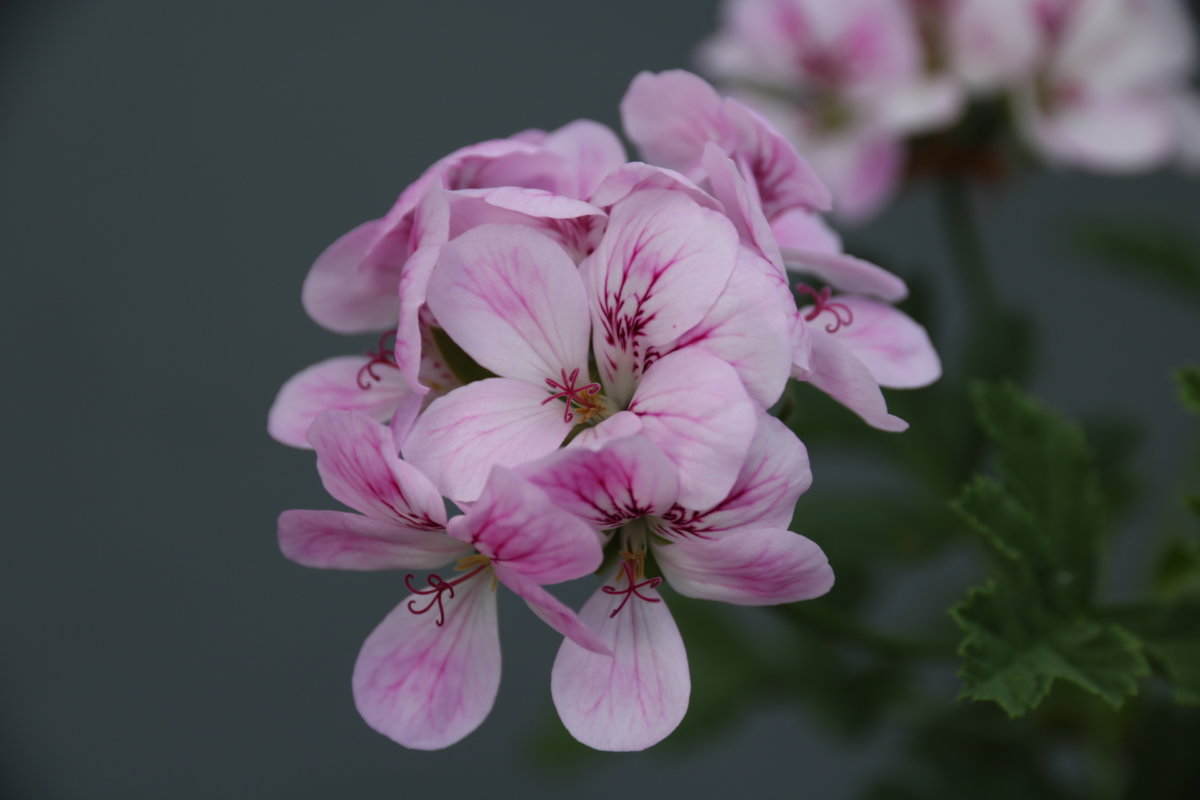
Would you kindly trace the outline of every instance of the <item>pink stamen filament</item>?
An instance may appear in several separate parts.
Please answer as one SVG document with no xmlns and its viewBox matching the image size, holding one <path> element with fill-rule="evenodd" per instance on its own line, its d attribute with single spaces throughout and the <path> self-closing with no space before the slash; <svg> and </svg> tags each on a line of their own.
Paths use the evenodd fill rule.
<svg viewBox="0 0 1200 800">
<path fill-rule="evenodd" d="M 827 324 L 825 328 L 827 332 L 833 333 L 853 323 L 853 311 L 843 303 L 831 301 L 831 287 L 824 287 L 819 291 L 805 284 L 797 284 L 796 288 L 799 293 L 813 298 L 815 303 L 813 307 L 805 317 L 806 321 L 814 321 L 821 313 L 828 312 L 833 316 L 834 321 Z"/>
<path fill-rule="evenodd" d="M 376 350 L 368 350 L 366 354 L 370 360 L 358 370 L 356 381 L 360 389 L 367 390 L 372 387 L 372 382 L 378 383 L 383 378 L 374 371 L 376 365 L 399 369 L 394 352 L 395 346 L 396 328 L 383 333 L 378 340 Z"/>
<path fill-rule="evenodd" d="M 483 563 L 466 574 L 451 581 L 447 581 L 435 572 L 427 576 L 428 589 L 422 589 L 414 586 L 412 582 L 415 576 L 410 573 L 405 576 L 405 585 L 412 593 L 420 595 L 434 595 L 423 608 L 416 608 L 417 600 L 409 600 L 407 606 L 410 612 L 417 615 L 426 614 L 436 605 L 439 616 L 435 624 L 439 627 L 445 626 L 445 615 L 442 598 L 443 593 L 448 592 L 450 598 L 454 598 L 454 587 L 474 577 L 488 567 L 488 563 Z"/>
<path fill-rule="evenodd" d="M 601 588 L 603 592 L 612 595 L 624 594 L 624 596 L 619 605 L 610 614 L 610 618 L 615 617 L 625 606 L 631 597 L 635 596 L 644 601 L 654 603 L 661 603 L 661 598 L 648 597 L 637 591 L 643 587 L 656 588 L 664 581 L 661 577 L 656 577 L 637 582 L 634 561 L 628 558 L 622 564 L 627 584 L 625 589 L 606 585 Z"/>
<path fill-rule="evenodd" d="M 599 410 L 600 406 L 595 397 L 602 389 L 599 383 L 591 383 L 578 387 L 574 384 L 579 377 L 580 369 L 575 367 L 568 375 L 565 369 L 560 370 L 562 383 L 550 378 L 545 379 L 547 386 L 556 392 L 541 402 L 541 406 L 557 399 L 565 399 L 564 422 L 571 423 L 574 418 L 574 411 L 579 410 L 584 413 L 585 419 L 595 412 Z"/>
</svg>

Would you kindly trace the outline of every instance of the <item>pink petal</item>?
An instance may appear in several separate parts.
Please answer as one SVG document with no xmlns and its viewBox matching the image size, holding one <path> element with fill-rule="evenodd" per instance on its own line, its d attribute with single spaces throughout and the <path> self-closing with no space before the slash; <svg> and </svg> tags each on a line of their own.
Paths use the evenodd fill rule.
<svg viewBox="0 0 1200 800">
<path fill-rule="evenodd" d="M 606 656 L 611 655 L 606 644 L 582 622 L 572 610 L 548 592 L 532 579 L 515 570 L 497 563 L 494 568 L 497 576 L 501 582 L 525 600 L 530 609 L 553 629 L 578 645 L 594 653 Z"/>
<path fill-rule="evenodd" d="M 493 465 L 515 466 L 544 456 L 558 448 L 574 424 L 563 420 L 563 405 L 558 401 L 544 403 L 549 396 L 544 389 L 523 381 L 504 378 L 492 378 L 463 386 L 436 400 L 419 416 L 404 444 L 404 456 L 428 476 L 444 495 L 458 502 L 470 502 L 478 497 Z"/>
<path fill-rule="evenodd" d="M 347 570 L 434 569 L 471 552 L 469 547 L 443 533 L 412 529 L 389 522 L 376 520 L 356 514 L 333 511 L 288 510 L 282 513 L 278 521 L 278 542 L 284 556 L 304 566 Z"/>
<path fill-rule="evenodd" d="M 736 260 L 737 234 L 725 216 L 701 207 L 678 191 L 646 190 L 631 195 L 613 207 L 608 228 L 597 250 L 580 268 L 590 293 L 594 348 L 608 398 L 619 406 L 629 401 L 650 352 L 670 344 L 704 317 L 728 282 Z"/>
<path fill-rule="evenodd" d="M 583 623 L 596 632 L 613 656 L 596 655 L 567 639 L 561 644 L 551 675 L 552 696 L 562 722 L 574 738 L 594 749 L 610 751 L 639 751 L 658 743 L 676 728 L 686 713 L 691 688 L 686 652 L 678 630 L 666 606 L 654 589 L 646 585 L 637 590 L 651 601 L 599 591 L 593 594 L 579 614 Z M 627 603 L 615 616 L 611 616 L 624 598 Z M 619 589 L 623 586 L 609 583 L 610 588 Z"/>
<path fill-rule="evenodd" d="M 452 598 L 443 593 L 444 625 L 439 627 L 436 607 L 423 614 L 413 613 L 408 604 L 419 610 L 431 599 L 415 594 L 395 608 L 366 639 L 355 666 L 352 682 L 356 708 L 370 727 L 408 748 L 424 750 L 441 749 L 457 742 L 477 728 L 490 712 L 498 689 L 501 665 L 495 593 L 485 575 L 458 586 Z"/>
<path fill-rule="evenodd" d="M 420 373 L 424 352 L 424 340 L 421 322 L 421 310 L 426 301 L 427 285 L 441 253 L 441 247 L 427 247 L 417 251 L 406 263 L 401 273 L 399 287 L 400 303 L 394 352 L 400 373 L 414 393 L 422 395 L 427 394 L 431 388 L 421 383 Z"/>
<path fill-rule="evenodd" d="M 873 264 L 843 253 L 831 253 L 783 248 L 783 258 L 789 270 L 814 275 L 821 281 L 840 291 L 853 294 L 868 294 L 889 302 L 897 302 L 907 297 L 907 286 L 900 278 Z"/>
<path fill-rule="evenodd" d="M 761 413 L 752 442 L 733 487 L 719 503 L 708 511 L 696 512 L 678 506 L 655 527 L 657 532 L 669 538 L 713 537 L 743 528 L 766 527 L 784 529 L 790 525 L 797 499 L 812 485 L 812 474 L 806 447 L 780 419 Z"/>
<path fill-rule="evenodd" d="M 1173 110 L 1165 98 L 1139 94 L 1126 97 L 1107 98 L 1081 101 L 1047 117 L 1032 111 L 1027 125 L 1037 145 L 1053 158 L 1089 168 L 1119 173 L 1147 170 L 1161 164 L 1170 157 L 1175 140 Z"/>
<path fill-rule="evenodd" d="M 640 162 L 630 162 L 622 166 L 608 176 L 597 188 L 590 199 L 590 204 L 604 208 L 608 208 L 633 193 L 641 190 L 658 189 L 677 191 L 686 195 L 703 207 L 722 213 L 723 209 L 719 202 L 689 179 L 677 171 Z"/>
<path fill-rule="evenodd" d="M 628 411 L 622 411 L 617 413 L 595 426 L 583 429 L 565 446 L 569 448 L 582 448 L 590 450 L 600 450 L 609 440 L 634 436 L 642 431 L 642 423 L 638 416 Z"/>
<path fill-rule="evenodd" d="M 747 247 L 739 249 L 737 266 L 729 284 L 704 319 L 679 340 L 678 348 L 699 347 L 733 366 L 751 397 L 765 408 L 774 404 L 781 396 L 789 378 L 793 359 L 792 336 L 795 302 L 789 289 L 772 266 Z"/>
<path fill-rule="evenodd" d="M 841 238 L 820 215 L 804 209 L 793 209 L 776 216 L 771 222 L 772 232 L 780 247 L 792 250 L 813 251 L 820 253 L 839 254 L 843 252 L 843 246 Z"/>
<path fill-rule="evenodd" d="M 521 574 L 540 584 L 552 584 L 580 577 L 598 569 L 602 559 L 600 540 L 594 529 L 577 516 L 555 506 L 545 492 L 510 470 L 499 467 L 493 469 L 479 498 L 465 514 L 452 520 L 449 529 L 451 535 L 474 546 L 481 553 L 491 558 L 495 565 Z"/>
<path fill-rule="evenodd" d="M 554 505 L 579 516 L 598 529 L 611 529 L 642 516 L 664 514 L 674 503 L 679 489 L 673 465 L 654 444 L 641 436 L 610 440 L 596 451 L 580 448 L 565 449 L 520 470 L 529 481 L 544 491 Z"/>
<path fill-rule="evenodd" d="M 508 225 L 484 225 L 464 234 L 442 248 L 439 267 L 428 283 L 428 304 L 442 327 L 476 362 L 498 375 L 545 387 L 546 378 L 558 380 L 578 368 L 586 377 L 589 328 L 585 290 L 573 260 L 550 240 L 524 227 Z"/>
<path fill-rule="evenodd" d="M 321 414 L 310 427 L 309 439 L 317 454 L 317 466 L 326 490 L 339 501 L 377 520 L 396 522 L 404 526 L 427 530 L 445 528 L 446 516 L 443 499 L 425 475 L 397 457 L 394 441 L 390 430 L 360 413 L 352 411 L 329 410 Z"/>
<path fill-rule="evenodd" d="M 308 367 L 287 380 L 280 390 L 269 412 L 267 427 L 269 434 L 278 441 L 295 447 L 308 448 L 307 434 L 309 426 L 320 413 L 328 409 L 356 410 L 381 423 L 392 417 L 395 410 L 410 394 L 398 371 L 386 365 L 376 365 L 373 369 L 379 380 L 375 381 L 364 370 L 370 359 L 365 356 L 350 356 L 329 359 Z"/>
<path fill-rule="evenodd" d="M 840 295 L 834 299 L 851 310 L 854 322 L 838 329 L 834 335 L 870 372 L 879 385 L 891 388 L 913 388 L 929 385 L 941 376 L 940 360 L 924 328 L 906 315 L 890 306 L 860 297 Z M 818 317 L 813 324 L 821 324 Z"/>
<path fill-rule="evenodd" d="M 784 529 L 768 528 L 742 528 L 716 539 L 677 540 L 667 544 L 653 545 L 655 558 L 671 587 L 685 596 L 740 605 L 771 605 L 809 599 L 825 594 L 834 583 L 833 573 L 822 550 L 809 539 Z"/>
<path fill-rule="evenodd" d="M 302 300 L 305 310 L 314 321 L 332 331 L 349 334 L 387 329 L 393 326 L 398 313 L 396 290 L 399 279 L 399 272 L 408 253 L 402 252 L 387 259 L 379 259 L 370 264 L 363 263 L 367 254 L 387 231 L 383 220 L 376 220 L 360 225 L 341 237 L 320 254 L 310 269 L 302 288 Z"/>
<path fill-rule="evenodd" d="M 770 218 L 781 212 L 797 207 L 820 211 L 828 210 L 832 204 L 832 194 L 808 162 L 798 154 L 793 146 L 761 115 L 734 99 L 726 98 L 724 107 L 732 132 L 722 146 L 738 163 L 748 170 L 761 200 L 764 213 Z"/>
<path fill-rule="evenodd" d="M 560 175 L 557 191 L 568 196 L 583 199 L 590 197 L 605 177 L 625 163 L 625 151 L 617 135 L 605 125 L 589 120 L 576 120 L 556 130 L 546 138 L 544 145 L 547 150 L 561 155 L 569 170 Z"/>
<path fill-rule="evenodd" d="M 786 280 L 786 274 L 780 250 L 757 195 L 751 192 L 733 160 L 729 158 L 719 146 L 710 142 L 705 145 L 701 160 L 716 198 L 720 201 L 743 241 L 756 248 L 761 256 L 777 269 L 780 277 Z"/>
<path fill-rule="evenodd" d="M 887 412 L 886 404 L 878 384 L 864 364 L 833 335 L 815 327 L 810 328 L 813 346 L 811 372 L 807 378 L 808 382 L 825 392 L 851 410 L 873 427 L 890 432 L 900 432 L 909 428 L 907 423 Z"/>
<path fill-rule="evenodd" d="M 722 100 L 713 88 L 701 78 L 683 70 L 672 70 L 657 74 L 642 72 L 634 78 L 620 104 L 623 125 L 629 138 L 648 161 L 686 173 L 697 165 L 705 142 L 720 140 L 726 129 Z"/>
<path fill-rule="evenodd" d="M 718 503 L 734 485 L 750 444 L 761 410 L 747 394 L 733 368 L 722 360 L 695 346 L 668 354 L 648 369 L 629 408 L 642 419 L 644 435 L 657 445 L 678 469 L 680 488 L 678 503 L 688 508 L 705 509 Z"/>
</svg>

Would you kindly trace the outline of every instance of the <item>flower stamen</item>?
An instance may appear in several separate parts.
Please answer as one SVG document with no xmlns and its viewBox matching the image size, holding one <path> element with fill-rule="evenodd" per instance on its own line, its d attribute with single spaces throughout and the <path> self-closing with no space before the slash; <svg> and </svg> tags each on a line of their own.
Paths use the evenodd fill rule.
<svg viewBox="0 0 1200 800">
<path fill-rule="evenodd" d="M 405 586 L 413 593 L 419 595 L 433 595 L 423 608 L 416 608 L 417 599 L 409 600 L 407 604 L 408 610 L 415 615 L 426 614 L 436 606 L 438 615 L 435 625 L 442 627 L 445 623 L 445 613 L 443 605 L 443 595 L 447 593 L 450 599 L 454 597 L 454 588 L 477 575 L 489 566 L 491 559 L 480 554 L 461 558 L 456 566 L 456 570 L 472 570 L 466 574 L 449 581 L 434 572 L 426 577 L 428 588 L 423 589 L 413 585 L 414 575 L 410 573 L 405 576 Z"/>
<path fill-rule="evenodd" d="M 399 370 L 394 351 L 397 333 L 397 329 L 391 329 L 380 336 L 375 350 L 368 350 L 366 354 L 370 360 L 360 368 L 357 374 L 356 382 L 360 389 L 367 390 L 371 388 L 373 384 L 382 380 L 381 376 L 375 372 L 375 366 L 384 366 Z"/>
<path fill-rule="evenodd" d="M 660 576 L 639 581 L 642 574 L 640 567 L 635 566 L 636 562 L 634 558 L 627 558 L 621 563 L 627 584 L 625 589 L 606 585 L 601 588 L 603 592 L 612 595 L 624 594 L 624 596 L 619 604 L 610 614 L 610 618 L 615 617 L 625 606 L 631 597 L 635 596 L 644 601 L 654 603 L 662 602 L 661 598 L 649 597 L 642 594 L 637 590 L 648 586 L 651 590 L 656 588 L 664 581 Z"/>
<path fill-rule="evenodd" d="M 541 402 L 541 406 L 557 399 L 564 399 L 566 403 L 564 414 L 564 423 L 571 423 L 574 419 L 574 412 L 579 411 L 583 416 L 584 423 L 602 410 L 602 402 L 596 397 L 601 390 L 600 383 L 590 383 L 580 386 L 575 386 L 581 369 L 575 368 L 568 375 L 565 369 L 560 370 L 561 383 L 550 378 L 545 379 L 547 386 L 556 392 Z"/>
<path fill-rule="evenodd" d="M 826 311 L 833 316 L 834 320 L 826 325 L 825 331 L 833 333 L 853 323 L 853 312 L 845 303 L 831 301 L 831 288 L 827 286 L 819 290 L 805 284 L 797 284 L 796 289 L 800 294 L 811 297 L 815 304 L 805 316 L 805 321 L 812 321 Z"/>
</svg>

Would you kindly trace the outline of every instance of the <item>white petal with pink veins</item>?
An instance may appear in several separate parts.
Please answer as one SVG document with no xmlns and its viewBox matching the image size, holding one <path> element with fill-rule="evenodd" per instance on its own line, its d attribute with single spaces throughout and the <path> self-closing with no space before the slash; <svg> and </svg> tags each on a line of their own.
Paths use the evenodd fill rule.
<svg viewBox="0 0 1200 800">
<path fill-rule="evenodd" d="M 630 195 L 613 207 L 607 230 L 596 252 L 579 267 L 588 288 L 593 326 L 593 345 L 608 397 L 619 406 L 628 401 L 649 355 L 656 349 L 664 348 L 700 321 L 716 301 L 728 281 L 734 267 L 738 238 L 732 224 L 721 214 L 701 207 L 678 191 L 646 190 Z"/>
<path fill-rule="evenodd" d="M 589 120 L 576 120 L 552 132 L 545 140 L 544 145 L 547 150 L 561 155 L 571 171 L 560 175 L 556 191 L 575 198 L 587 199 L 606 176 L 618 168 L 626 161 L 624 149 L 617 135 L 605 125 Z"/>
<path fill-rule="evenodd" d="M 853 316 L 853 322 L 838 329 L 834 335 L 870 372 L 879 385 L 891 388 L 913 388 L 929 385 L 941 376 L 940 360 L 924 328 L 906 315 L 890 306 L 860 297 L 840 295 L 834 299 L 849 309 Z M 819 316 L 813 324 L 821 324 Z"/>
<path fill-rule="evenodd" d="M 397 458 L 394 439 L 390 430 L 358 412 L 331 410 L 319 416 L 309 430 L 310 442 L 316 451 L 318 471 L 327 491 L 339 501 L 375 519 L 393 521 L 405 526 L 430 530 L 445 528 L 446 516 L 443 500 L 428 478 L 417 469 Z"/>
<path fill-rule="evenodd" d="M 278 521 L 278 542 L 284 556 L 304 566 L 348 570 L 435 569 L 471 552 L 471 548 L 439 531 L 418 530 L 350 513 L 330 511 L 290 510 L 282 513 Z"/>
<path fill-rule="evenodd" d="M 634 192 L 649 189 L 661 189 L 682 192 L 703 207 L 722 212 L 720 203 L 688 178 L 675 170 L 639 162 L 631 162 L 621 166 L 604 180 L 589 199 L 591 204 L 604 208 L 608 208 Z"/>
<path fill-rule="evenodd" d="M 474 577 L 435 600 L 426 595 L 413 595 L 394 609 L 366 639 L 355 665 L 352 682 L 356 707 L 369 726 L 406 747 L 422 750 L 441 749 L 457 742 L 477 728 L 490 712 L 498 689 L 501 665 L 495 593 L 486 574 Z M 438 601 L 444 611 L 444 625 L 438 625 Z M 431 603 L 436 604 L 424 613 L 413 613 Z"/>
<path fill-rule="evenodd" d="M 621 117 L 626 133 L 647 161 L 687 173 L 697 165 L 705 143 L 719 139 L 726 128 L 722 100 L 713 87 L 697 76 L 682 70 L 673 70 L 656 74 L 643 71 L 634 78 L 620 104 Z"/>
<path fill-rule="evenodd" d="M 394 325 L 398 310 L 396 291 L 400 270 L 408 253 L 401 248 L 391 258 L 374 260 L 372 264 L 363 264 L 367 253 L 386 232 L 383 220 L 375 220 L 360 225 L 338 239 L 319 255 L 305 279 L 302 290 L 302 303 L 311 318 L 327 329 L 340 333 L 357 333 L 387 329 Z"/>
<path fill-rule="evenodd" d="M 592 450 L 597 450 L 603 447 L 605 443 L 613 439 L 633 436 L 641 432 L 642 428 L 641 420 L 637 415 L 627 411 L 621 411 L 596 425 L 582 430 L 565 446 L 569 448 L 582 448 Z"/>
<path fill-rule="evenodd" d="M 832 205 L 832 196 L 829 189 L 806 160 L 797 153 L 794 146 L 762 116 L 737 100 L 725 98 L 724 109 L 731 132 L 720 144 L 750 175 L 767 218 L 796 207 L 826 212 Z"/>
<path fill-rule="evenodd" d="M 790 524 L 797 500 L 812 485 L 812 474 L 806 448 L 796 435 L 780 420 L 767 414 L 760 414 L 755 434 L 734 486 L 724 498 L 710 510 L 699 512 L 677 507 L 654 526 L 657 532 L 672 539 L 719 536 L 742 528 L 759 527 L 787 528 Z"/>
<path fill-rule="evenodd" d="M 881 430 L 900 433 L 909 427 L 905 421 L 887 412 L 886 404 L 878 383 L 864 364 L 832 334 L 812 326 L 811 333 L 813 346 L 811 371 L 806 381 L 823 391 L 854 412 L 870 425 Z"/>
<path fill-rule="evenodd" d="M 451 536 L 473 545 L 497 565 L 522 574 L 540 584 L 553 584 L 577 578 L 594 571 L 600 566 L 602 555 L 599 538 L 594 529 L 577 516 L 555 506 L 548 495 L 532 483 L 509 469 L 496 467 L 491 472 L 482 493 L 465 514 L 450 521 L 449 532 Z"/>
<path fill-rule="evenodd" d="M 521 469 L 530 482 L 542 489 L 556 506 L 580 517 L 599 529 L 611 529 L 644 515 L 660 515 L 672 508 L 678 493 L 678 483 L 673 465 L 653 443 L 641 436 L 611 440 L 595 451 L 582 448 L 566 449 Z"/>
<path fill-rule="evenodd" d="M 739 249 L 737 268 L 728 285 L 704 319 L 678 341 L 677 348 L 698 347 L 718 357 L 734 367 L 747 391 L 764 408 L 770 407 L 780 398 L 789 378 L 793 360 L 792 343 L 792 322 L 795 312 L 795 304 L 790 291 L 770 264 L 746 247 Z"/>
<path fill-rule="evenodd" d="M 779 247 L 756 194 L 751 191 L 735 162 L 731 159 L 716 144 L 709 142 L 704 148 L 702 162 L 714 194 L 722 204 L 727 215 L 734 224 L 743 242 L 752 247 L 778 272 L 780 277 L 786 285 L 786 272 Z"/>
<path fill-rule="evenodd" d="M 834 577 L 824 553 L 813 541 L 787 530 L 771 528 L 743 528 L 716 539 L 693 539 L 653 545 L 654 555 L 668 583 L 681 594 L 691 597 L 740 605 L 771 605 L 809 599 L 825 594 L 832 586 Z"/>
<path fill-rule="evenodd" d="M 718 503 L 734 485 L 753 436 L 761 410 L 742 386 L 736 372 L 729 364 L 699 348 L 691 347 L 667 355 L 649 367 L 628 410 L 641 417 L 644 435 L 657 445 L 677 468 L 680 482 L 679 503 L 687 508 L 706 509 Z"/>
<path fill-rule="evenodd" d="M 534 580 L 500 563 L 494 566 L 495 572 L 501 583 L 525 600 L 530 610 L 549 626 L 576 644 L 594 653 L 606 656 L 612 656 L 606 644 L 582 622 L 576 613 L 548 592 Z"/>
<path fill-rule="evenodd" d="M 469 502 L 479 497 L 493 465 L 514 466 L 542 457 L 557 449 L 574 424 L 564 420 L 564 407 L 561 401 L 544 402 L 551 396 L 544 389 L 521 380 L 493 378 L 467 384 L 434 401 L 417 419 L 404 444 L 404 456 L 428 476 L 444 495 L 456 501 Z"/>
<path fill-rule="evenodd" d="M 658 743 L 677 727 L 687 710 L 691 687 L 686 653 L 678 628 L 657 591 L 647 584 L 637 587 L 638 597 L 620 592 L 629 588 L 622 573 L 621 583 L 609 583 L 590 597 L 579 616 L 610 650 L 613 656 L 595 654 L 566 639 L 561 645 L 551 675 L 551 693 L 561 720 L 573 737 L 591 748 L 609 751 L 639 751 Z"/>
<path fill-rule="evenodd" d="M 524 227 L 509 225 L 485 225 L 464 234 L 442 248 L 439 267 L 428 281 L 428 306 L 451 338 L 480 365 L 503 377 L 520 379 L 544 388 L 546 378 L 560 379 L 560 373 L 580 369 L 586 374 L 589 327 L 586 295 L 575 264 L 565 252 L 547 238 Z"/>
<path fill-rule="evenodd" d="M 907 296 L 908 290 L 903 280 L 882 268 L 861 259 L 842 253 L 832 253 L 784 248 L 783 257 L 789 270 L 816 276 L 821 281 L 842 292 L 871 295 L 889 302 L 898 302 Z"/>
<path fill-rule="evenodd" d="M 365 369 L 370 359 L 367 355 L 330 358 L 309 367 L 285 381 L 269 411 L 267 428 L 270 435 L 282 443 L 296 447 L 309 448 L 307 433 L 310 425 L 321 412 L 330 409 L 357 410 L 382 424 L 392 417 L 395 410 L 411 393 L 397 369 L 386 365 L 374 365 L 373 370 L 380 380 L 375 381 Z"/>
<path fill-rule="evenodd" d="M 427 247 L 419 250 L 410 257 L 400 275 L 399 291 L 400 299 L 396 338 L 394 350 L 398 369 L 409 386 L 415 393 L 423 395 L 429 392 L 430 388 L 421 382 L 421 368 L 424 355 L 424 341 L 421 323 L 421 310 L 426 302 L 427 285 L 438 260 L 441 247 Z"/>
</svg>

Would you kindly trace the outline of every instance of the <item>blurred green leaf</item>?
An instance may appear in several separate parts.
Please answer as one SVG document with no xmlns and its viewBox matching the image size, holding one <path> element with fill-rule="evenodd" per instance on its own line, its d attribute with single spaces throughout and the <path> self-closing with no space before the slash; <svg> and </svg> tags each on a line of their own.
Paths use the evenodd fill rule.
<svg viewBox="0 0 1200 800">
<path fill-rule="evenodd" d="M 1187 705 L 1200 705 L 1200 598 L 1192 597 L 1167 607 L 1152 606 L 1114 614 L 1114 618 L 1137 633 L 1145 643 L 1145 649 L 1161 668 L 1164 675 L 1173 687 L 1175 702 Z"/>
<path fill-rule="evenodd" d="M 998 479 L 976 476 L 951 506 L 984 540 L 997 557 L 997 576 L 984 587 L 973 590 L 950 614 L 966 634 L 960 648 L 965 697 L 994 701 L 1013 717 L 1033 709 L 1045 698 L 1055 680 L 1065 680 L 1099 696 L 1115 707 L 1137 691 L 1136 678 L 1149 672 L 1139 639 L 1117 623 L 1094 620 L 1090 610 L 1106 516 L 1095 462 L 1079 427 L 1055 414 L 1012 385 L 976 383 L 971 390 L 982 430 L 993 445 Z"/>
<path fill-rule="evenodd" d="M 959 650 L 965 661 L 960 674 L 965 683 L 963 697 L 997 702 L 1010 716 L 1019 716 L 1035 708 L 1045 697 L 1056 679 L 1067 680 L 1097 695 L 1116 708 L 1137 692 L 1137 678 L 1150 672 L 1138 638 L 1117 624 L 1101 624 L 1085 617 L 1049 613 L 1033 599 L 1005 592 L 992 583 L 970 592 L 966 601 L 951 610 L 954 618 L 967 634 Z"/>
<path fill-rule="evenodd" d="M 1175 373 L 1175 378 L 1178 384 L 1180 401 L 1191 412 L 1200 414 L 1200 367 L 1192 364 L 1179 369 Z"/>
<path fill-rule="evenodd" d="M 956 506 L 974 527 L 987 533 L 989 542 L 1003 555 L 1002 541 L 1019 554 L 1050 594 L 1068 594 L 1078 601 L 1091 597 L 1099 548 L 1106 521 L 1095 464 L 1080 427 L 1051 412 L 1011 384 L 976 384 L 971 388 L 980 423 L 995 448 L 995 462 L 1000 475 L 999 483 L 983 479 L 970 485 Z"/>
<path fill-rule="evenodd" d="M 1073 238 L 1083 252 L 1141 283 L 1151 282 L 1177 296 L 1200 304 L 1200 247 L 1186 234 L 1168 225 L 1154 221 L 1130 221 L 1107 220 L 1076 225 Z"/>
<path fill-rule="evenodd" d="M 1169 540 L 1159 556 L 1154 575 L 1154 584 L 1156 592 L 1169 602 L 1189 594 L 1200 596 L 1200 543 L 1192 538 L 1175 537 Z"/>
</svg>

